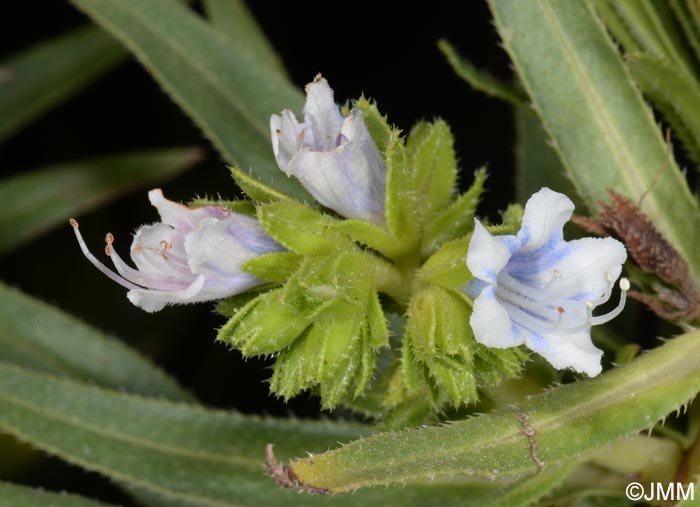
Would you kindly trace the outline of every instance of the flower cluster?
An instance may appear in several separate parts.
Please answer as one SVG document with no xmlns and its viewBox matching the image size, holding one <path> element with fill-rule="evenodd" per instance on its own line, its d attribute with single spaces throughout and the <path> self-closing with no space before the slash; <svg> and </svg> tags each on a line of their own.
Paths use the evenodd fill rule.
<svg viewBox="0 0 700 507">
<path fill-rule="evenodd" d="M 74 220 L 70 220 L 83 253 L 98 269 L 127 289 L 130 302 L 151 313 L 167 305 L 217 300 L 241 293 L 266 282 L 267 274 L 295 289 L 267 291 L 246 305 L 221 331 L 229 342 L 250 353 L 267 354 L 281 352 L 271 385 L 286 396 L 305 386 L 332 386 L 323 397 L 339 401 L 354 380 L 322 363 L 314 372 L 307 367 L 319 357 L 305 358 L 315 347 L 298 344 L 322 336 L 331 321 L 346 349 L 333 351 L 353 368 L 362 370 L 356 393 L 361 393 L 373 373 L 377 350 L 388 343 L 388 331 L 377 293 L 382 291 L 408 307 L 407 328 L 412 334 L 402 345 L 427 367 L 426 383 L 438 378 L 452 386 L 450 397 L 455 405 L 475 399 L 479 374 L 473 368 L 474 356 L 463 353 L 478 342 L 494 349 L 526 345 L 559 369 L 571 368 L 595 377 L 601 371 L 601 352 L 591 343 L 590 327 L 608 321 L 622 311 L 629 282 L 620 280 L 621 304 L 604 316 L 593 316 L 593 309 L 609 300 L 627 253 L 621 243 L 611 238 L 563 241 L 563 227 L 572 215 L 573 203 L 565 196 L 544 188 L 528 200 L 519 233 L 509 236 L 492 236 L 477 219 L 470 239 L 471 219 L 460 216 L 475 199 L 469 193 L 454 198 L 457 165 L 449 129 L 444 122 L 418 125 L 405 144 L 387 124 L 383 127 L 400 142 L 392 148 L 400 153 L 394 185 L 388 184 L 386 162 L 365 124 L 365 114 L 375 114 L 359 102 L 344 116 L 327 82 L 319 76 L 308 85 L 302 123 L 288 109 L 270 118 L 272 149 L 281 172 L 296 178 L 323 207 L 353 221 L 348 229 L 332 229 L 342 222 L 293 200 L 258 204 L 257 219 L 212 205 L 192 209 L 165 199 L 160 189 L 149 192 L 149 198 L 160 214 L 161 222 L 140 227 L 134 237 L 130 256 L 136 268 L 125 263 L 113 247 L 114 238 L 108 233 L 106 251 L 117 272 L 112 271 L 90 253 Z M 413 249 L 424 232 L 436 248 L 424 248 L 413 256 L 391 244 L 403 237 L 395 228 L 415 228 Z M 277 253 L 269 262 L 290 263 L 271 272 L 252 267 L 259 256 Z M 315 300 L 339 314 L 318 322 L 314 320 L 321 310 L 303 305 Z M 463 261 L 464 254 L 471 281 L 464 290 L 474 299 L 470 318 L 462 286 L 469 276 Z M 296 315 L 296 325 L 288 325 L 280 315 Z M 396 291 L 416 289 L 416 294 L 404 295 Z M 338 308 L 355 308 L 345 316 Z M 518 355 L 501 352 L 501 360 Z M 372 278 L 386 278 L 385 287 Z M 398 251 L 402 257 L 397 262 L 391 254 Z"/>
</svg>

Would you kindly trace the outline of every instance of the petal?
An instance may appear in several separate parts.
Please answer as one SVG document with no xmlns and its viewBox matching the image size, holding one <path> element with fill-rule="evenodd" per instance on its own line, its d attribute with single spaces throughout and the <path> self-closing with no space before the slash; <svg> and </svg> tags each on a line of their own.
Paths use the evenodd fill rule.
<svg viewBox="0 0 700 507">
<path fill-rule="evenodd" d="M 288 166 L 291 160 L 299 150 L 303 144 L 304 138 L 308 136 L 305 130 L 305 125 L 298 122 L 294 114 L 290 110 L 285 110 L 279 115 L 272 115 L 270 121 L 270 128 L 273 151 L 276 161 L 281 170 L 288 174 Z"/>
<path fill-rule="evenodd" d="M 199 302 L 207 300 L 198 298 L 204 287 L 205 280 L 203 275 L 199 275 L 194 279 L 190 285 L 180 290 L 168 291 L 159 290 L 137 289 L 130 290 L 127 294 L 128 299 L 136 306 L 150 313 L 159 311 L 167 305 L 176 304 Z"/>
<path fill-rule="evenodd" d="M 559 370 L 570 368 L 580 373 L 584 373 L 591 377 L 597 376 L 602 371 L 601 360 L 603 352 L 592 344 L 590 333 L 590 327 L 588 329 L 574 333 L 567 333 L 544 335 L 529 332 L 525 332 L 525 344 L 529 348 L 543 357 L 555 368 Z"/>
<path fill-rule="evenodd" d="M 190 269 L 194 273 L 204 273 L 208 280 L 236 274 L 241 272 L 241 264 L 263 253 L 279 250 L 279 245 L 270 239 L 254 219 L 238 214 L 233 213 L 225 220 L 219 220 L 211 218 L 205 220 L 200 223 L 197 229 L 188 234 L 185 239 L 185 248 Z"/>
<path fill-rule="evenodd" d="M 367 160 L 353 143 L 349 142 L 334 150 L 324 152 L 303 150 L 293 159 L 289 171 L 297 177 L 318 202 L 346 217 L 366 220 L 380 225 L 384 224 L 384 205 L 383 184 L 374 179 Z"/>
<path fill-rule="evenodd" d="M 306 86 L 307 99 L 304 109 L 304 115 L 306 126 L 311 129 L 315 143 L 314 149 L 325 151 L 335 148 L 338 144 L 337 139 L 341 129 L 343 118 L 338 107 L 334 101 L 333 91 L 325 79 L 318 75 L 313 82 Z"/>
<path fill-rule="evenodd" d="M 158 211 L 161 218 L 161 222 L 184 232 L 187 232 L 195 227 L 197 223 L 207 217 L 223 218 L 228 213 L 218 206 L 208 206 L 192 209 L 179 203 L 166 199 L 160 189 L 155 189 L 150 191 L 148 195 L 151 203 Z"/>
<path fill-rule="evenodd" d="M 506 309 L 496 297 L 494 287 L 490 285 L 485 287 L 474 301 L 472 314 L 470 318 L 470 324 L 477 342 L 490 347 L 505 348 L 519 345 L 523 342 L 511 320 Z"/>
<path fill-rule="evenodd" d="M 181 257 L 185 258 L 184 243 L 184 235 L 172 227 L 162 223 L 156 223 L 154 224 L 141 226 L 136 232 L 133 239 L 130 251 L 131 258 L 139 271 L 143 273 L 155 273 L 160 274 L 167 273 L 170 269 L 166 257 L 158 254 L 162 249 L 164 244 L 170 245 L 169 253 Z M 158 255 L 150 255 L 147 260 L 145 252 L 154 252 Z"/>
<path fill-rule="evenodd" d="M 582 301 L 587 299 L 594 300 L 606 293 L 614 282 L 619 276 L 627 255 L 624 245 L 614 238 L 585 238 L 569 242 L 571 253 L 553 266 L 561 275 L 557 281 L 554 289 L 562 298 Z"/>
<path fill-rule="evenodd" d="M 562 238 L 562 230 L 565 223 L 570 219 L 575 207 L 573 203 L 567 196 L 544 187 L 530 197 L 526 204 L 521 227 L 518 236 L 521 242 L 521 251 L 528 252 L 536 250 L 552 241 L 556 242 Z"/>
<path fill-rule="evenodd" d="M 475 225 L 468 249 L 466 261 L 468 267 L 473 277 L 489 282 L 495 283 L 497 278 L 498 274 L 508 262 L 511 257 L 514 237 L 512 236 L 492 236 L 476 218 Z"/>
</svg>

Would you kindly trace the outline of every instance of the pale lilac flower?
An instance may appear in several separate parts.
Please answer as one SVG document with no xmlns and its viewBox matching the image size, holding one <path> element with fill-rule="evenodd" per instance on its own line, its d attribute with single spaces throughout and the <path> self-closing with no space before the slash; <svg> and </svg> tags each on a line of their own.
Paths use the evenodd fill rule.
<svg viewBox="0 0 700 507">
<path fill-rule="evenodd" d="M 505 348 L 523 344 L 543 357 L 557 369 L 569 368 L 593 377 L 600 373 L 602 352 L 593 345 L 590 335 L 591 326 L 609 321 L 622 311 L 629 282 L 624 278 L 620 279 L 621 297 L 619 305 L 606 315 L 592 316 L 593 308 L 607 302 L 627 256 L 623 244 L 612 238 L 584 238 L 568 242 L 563 239 L 563 226 L 571 217 L 575 205 L 566 196 L 544 187 L 529 199 L 526 205 L 521 227 L 517 235 L 492 236 L 477 219 L 465 261 L 474 278 L 466 291 L 476 297 L 470 323 L 477 341 L 490 347 Z"/>
<path fill-rule="evenodd" d="M 255 219 L 214 206 L 208 206 L 192 209 L 164 198 L 160 189 L 149 191 L 149 200 L 160 214 L 161 222 L 140 227 L 134 236 L 130 253 L 136 269 L 125 263 L 112 246 L 114 237 L 107 233 L 105 252 L 111 259 L 118 273 L 113 272 L 98 260 L 88 249 L 79 231 L 77 221 L 70 219 L 81 249 L 90 262 L 111 279 L 129 290 L 127 297 L 135 305 L 148 312 L 158 311 L 167 305 L 210 301 L 237 294 L 262 283 L 260 279 L 241 270 L 241 265 L 254 257 L 283 249 L 269 237 Z"/>
<path fill-rule="evenodd" d="M 386 169 L 382 156 L 371 138 L 360 111 L 353 109 L 348 116 L 343 117 L 334 99 L 332 90 L 325 79 L 318 77 L 306 87 L 307 97 L 304 109 L 304 123 L 299 123 L 291 111 L 285 110 L 279 115 L 271 116 L 270 126 L 273 149 L 279 168 L 289 176 L 295 176 L 318 202 L 346 217 L 361 219 L 382 225 L 385 221 L 385 191 Z"/>
</svg>

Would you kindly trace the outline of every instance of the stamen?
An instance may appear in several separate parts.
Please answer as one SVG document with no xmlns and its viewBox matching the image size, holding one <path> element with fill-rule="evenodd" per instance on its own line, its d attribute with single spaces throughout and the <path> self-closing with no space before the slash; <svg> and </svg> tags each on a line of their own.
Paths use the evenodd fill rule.
<svg viewBox="0 0 700 507">
<path fill-rule="evenodd" d="M 160 262 L 153 258 L 153 254 L 158 253 L 162 255 L 162 251 L 158 249 L 143 247 L 142 251 L 144 260 L 156 269 L 169 277 L 175 278 L 178 273 L 183 275 L 187 278 L 191 278 L 193 275 L 189 268 L 185 268 L 177 263 L 174 264 L 169 262 L 169 257 L 164 255 L 162 257 L 165 262 Z"/>
<path fill-rule="evenodd" d="M 89 251 L 79 230 L 79 225 L 77 221 L 71 218 L 69 221 L 70 225 L 74 228 L 74 232 L 82 252 L 87 259 L 99 270 L 109 278 L 120 285 L 128 289 L 141 289 L 143 288 L 133 283 L 118 275 L 108 268 L 102 263 Z"/>
<path fill-rule="evenodd" d="M 621 292 L 620 300 L 616 308 L 615 308 L 606 314 L 599 316 L 593 317 L 591 320 L 591 325 L 599 325 L 607 322 L 618 316 L 623 310 L 626 302 L 626 296 L 627 292 L 630 288 L 630 281 L 626 278 L 621 278 L 619 284 Z"/>
</svg>

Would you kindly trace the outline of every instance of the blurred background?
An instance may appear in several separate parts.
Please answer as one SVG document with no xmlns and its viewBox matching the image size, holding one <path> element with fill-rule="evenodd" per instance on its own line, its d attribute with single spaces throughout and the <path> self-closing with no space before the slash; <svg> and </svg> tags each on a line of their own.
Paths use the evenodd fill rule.
<svg viewBox="0 0 700 507">
<path fill-rule="evenodd" d="M 435 45 L 438 38 L 448 38 L 469 61 L 503 78 L 509 78 L 508 58 L 500 48 L 485 3 L 433 1 L 428 8 L 422 3 L 338 2 L 308 3 L 268 1 L 251 3 L 250 8 L 281 57 L 293 82 L 301 88 L 320 71 L 334 88 L 338 102 L 364 95 L 374 98 L 390 121 L 406 131 L 419 119 L 445 118 L 453 129 L 462 171 L 462 186 L 467 187 L 475 169 L 487 163 L 490 170 L 488 205 L 480 211 L 493 217 L 513 199 L 513 131 L 510 107 L 474 91 L 455 75 Z M 0 278 L 120 338 L 167 370 L 207 405 L 250 413 L 323 417 L 314 398 L 300 397 L 287 404 L 268 395 L 265 379 L 270 375 L 263 361 L 243 361 L 239 353 L 214 342 L 215 329 L 224 322 L 208 305 L 168 308 L 155 315 L 145 313 L 128 303 L 124 290 L 99 273 L 81 254 L 68 224 L 3 256 L 0 266 Z M 206 155 L 202 162 L 186 173 L 162 185 L 168 198 L 184 201 L 203 194 L 234 198 L 238 193 L 227 169 L 207 140 L 132 57 L 77 96 L 0 144 L 0 169 L 3 177 L 62 161 L 139 149 L 184 146 L 203 146 Z M 89 21 L 64 1 L 32 0 L 5 5 L 0 20 L 0 59 Z M 67 489 L 127 505 L 130 501 L 102 479 L 25 450 L 6 455 L 2 479 Z M 158 220 L 144 189 L 80 218 L 81 230 L 93 251 L 100 256 L 106 231 L 116 236 L 116 248 L 126 256 L 133 232 L 140 225 Z M 16 466 L 25 459 L 27 467 Z"/>
</svg>

